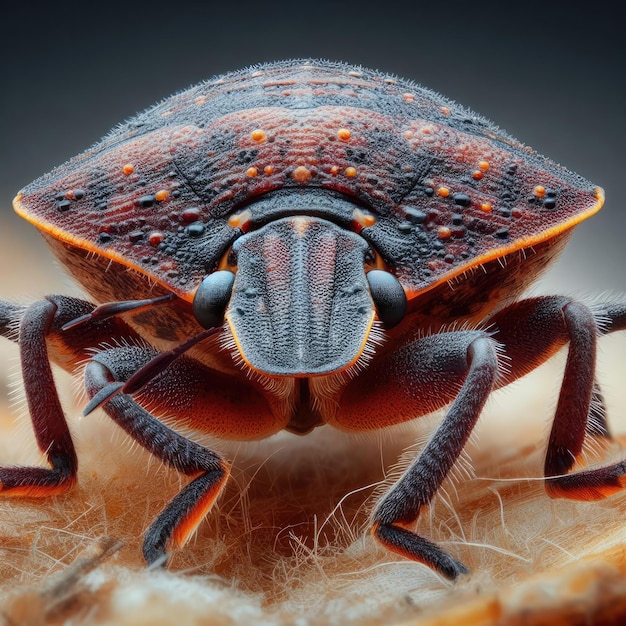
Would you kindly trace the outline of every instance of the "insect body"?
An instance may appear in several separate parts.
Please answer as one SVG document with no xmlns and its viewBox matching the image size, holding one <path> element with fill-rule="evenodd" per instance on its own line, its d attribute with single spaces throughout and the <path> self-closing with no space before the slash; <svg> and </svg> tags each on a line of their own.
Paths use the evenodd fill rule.
<svg viewBox="0 0 626 626">
<path fill-rule="evenodd" d="M 605 498 L 626 484 L 624 463 L 570 473 L 586 438 L 610 438 L 594 374 L 596 337 L 626 327 L 626 305 L 618 302 L 597 303 L 593 308 L 559 295 L 518 300 L 519 294 L 561 249 L 577 224 L 601 209 L 603 190 L 527 148 L 471 112 L 420 86 L 368 70 L 330 63 L 293 61 L 260 66 L 199 84 L 134 117 L 89 150 L 20 191 L 13 204 L 18 214 L 35 224 L 58 257 L 97 303 L 53 295 L 24 309 L 0 300 L 0 330 L 20 345 L 26 394 L 39 448 L 47 454 L 50 468 L 0 467 L 0 490 L 5 495 L 42 496 L 65 491 L 75 483 L 78 462 L 52 378 L 50 360 L 71 371 L 88 359 L 84 375 L 90 411 L 99 406 L 138 443 L 192 479 L 148 528 L 143 545 L 146 561 L 154 563 L 185 542 L 211 508 L 228 477 L 229 465 L 221 456 L 175 433 L 144 408 L 146 404 L 175 416 L 177 423 L 229 440 L 261 439 L 284 429 L 302 435 L 323 424 L 349 431 L 371 430 L 405 422 L 450 404 L 446 416 L 425 448 L 373 512 L 373 533 L 387 548 L 454 578 L 467 570 L 459 561 L 410 528 L 457 460 L 491 391 L 524 375 L 569 342 L 566 370 L 545 460 L 546 488 L 550 496 L 583 499 Z"/>
</svg>

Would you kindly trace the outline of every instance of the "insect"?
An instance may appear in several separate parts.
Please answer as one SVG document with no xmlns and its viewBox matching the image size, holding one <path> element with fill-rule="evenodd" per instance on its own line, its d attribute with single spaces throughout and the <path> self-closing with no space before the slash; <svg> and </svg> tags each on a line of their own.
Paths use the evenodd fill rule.
<svg viewBox="0 0 626 626">
<path fill-rule="evenodd" d="M 513 382 L 569 343 L 565 373 L 545 457 L 545 485 L 549 496 L 586 500 L 605 498 L 626 486 L 626 463 L 571 472 L 587 439 L 610 439 L 601 393 L 594 374 L 597 337 L 626 327 L 626 303 L 607 301 L 588 306 L 565 296 L 520 297 L 521 293 L 566 244 L 575 226 L 602 208 L 603 190 L 524 146 L 476 114 L 416 84 L 369 70 L 321 61 L 290 61 L 264 65 L 218 77 L 175 95 L 121 125 L 93 147 L 23 189 L 14 200 L 15 212 L 36 226 L 59 259 L 90 294 L 93 303 L 54 294 L 26 307 L 0 300 L 0 331 L 19 344 L 25 390 L 36 439 L 50 467 L 0 467 L 2 495 L 37 497 L 66 492 L 77 480 L 77 456 L 52 378 L 51 361 L 71 372 L 83 362 L 89 412 L 100 406 L 133 440 L 191 479 L 146 531 L 143 550 L 147 563 L 165 562 L 172 550 L 183 545 L 210 510 L 230 474 L 227 459 L 168 428 L 148 410 L 172 414 L 179 425 L 231 440 L 256 440 L 284 430 L 303 435 L 322 425 L 356 432 L 389 427 L 449 406 L 430 441 L 373 511 L 372 533 L 389 550 L 427 565 L 451 580 L 468 571 L 460 561 L 411 528 L 459 457 L 491 391 Z"/>
</svg>

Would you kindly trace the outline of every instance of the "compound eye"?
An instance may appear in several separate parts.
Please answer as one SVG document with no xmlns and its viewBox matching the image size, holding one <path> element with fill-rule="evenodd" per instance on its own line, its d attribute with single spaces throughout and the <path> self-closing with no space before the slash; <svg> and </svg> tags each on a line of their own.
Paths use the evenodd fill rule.
<svg viewBox="0 0 626 626">
<path fill-rule="evenodd" d="M 400 283 L 396 277 L 387 271 L 374 269 L 368 272 L 366 275 L 372 299 L 376 307 L 377 313 L 380 320 L 387 329 L 392 328 L 401 322 L 404 317 L 406 312 L 407 302 L 406 295 Z"/>
<path fill-rule="evenodd" d="M 206 329 L 214 327 L 218 327 L 222 325 L 226 308 L 230 300 L 235 276 L 234 273 L 227 270 L 220 270 L 206 276 L 196 292 L 192 305 L 193 312 L 199 324 Z"/>
</svg>

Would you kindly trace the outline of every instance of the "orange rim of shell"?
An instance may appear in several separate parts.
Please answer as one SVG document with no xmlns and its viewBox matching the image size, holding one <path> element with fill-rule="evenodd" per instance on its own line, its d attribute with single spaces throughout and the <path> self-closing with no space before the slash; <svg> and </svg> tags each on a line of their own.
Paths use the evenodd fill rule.
<svg viewBox="0 0 626 626">
<path fill-rule="evenodd" d="M 474 258 L 451 271 L 422 289 L 415 291 L 407 291 L 407 299 L 412 299 L 465 272 L 472 267 L 476 267 L 521 249 L 527 248 L 553 238 L 570 229 L 599 211 L 603 206 L 605 197 L 603 189 L 595 186 L 594 191 L 596 201 L 591 206 L 559 224 L 551 227 L 534 236 L 524 237 L 516 240 L 511 244 L 494 248 L 489 251 Z M 150 274 L 146 273 L 145 269 L 131 263 L 122 255 L 114 251 L 102 250 L 86 240 L 65 231 L 44 220 L 36 219 L 27 212 L 21 204 L 22 195 L 20 192 L 13 201 L 13 207 L 16 213 L 42 231 L 63 242 L 84 250 L 95 253 L 136 271 L 141 274 L 148 275 L 157 283 L 170 291 L 174 291 L 168 283 Z M 175 292 L 184 300 L 192 302 L 195 292 Z"/>
</svg>

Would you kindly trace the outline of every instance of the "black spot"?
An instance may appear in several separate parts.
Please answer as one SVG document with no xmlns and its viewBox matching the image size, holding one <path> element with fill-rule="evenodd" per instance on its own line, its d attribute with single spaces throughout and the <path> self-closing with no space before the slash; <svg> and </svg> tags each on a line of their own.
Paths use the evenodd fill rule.
<svg viewBox="0 0 626 626">
<path fill-rule="evenodd" d="M 103 211 L 107 210 L 108 206 L 108 205 L 107 201 L 103 201 L 98 204 L 97 204 L 96 208 L 102 211 Z"/>
<path fill-rule="evenodd" d="M 181 193 L 180 190 L 175 190 L 172 192 L 172 196 L 175 198 L 176 198 L 180 197 Z"/>
<path fill-rule="evenodd" d="M 130 232 L 128 236 L 131 242 L 131 243 L 135 244 L 142 240 L 143 236 L 144 235 L 142 231 L 137 230 L 135 231 Z"/>
<path fill-rule="evenodd" d="M 81 189 L 76 189 L 75 191 L 74 189 L 73 195 L 75 200 L 79 200 L 83 198 L 85 195 L 85 191 Z"/>
<path fill-rule="evenodd" d="M 455 203 L 457 205 L 465 207 L 470 205 L 471 201 L 470 197 L 466 194 L 462 193 L 454 193 L 453 195 L 453 199 Z"/>
<path fill-rule="evenodd" d="M 406 233 L 410 232 L 412 230 L 413 226 L 410 222 L 406 221 L 405 221 L 403 222 L 402 222 L 397 225 L 397 229 L 401 232 Z"/>
<path fill-rule="evenodd" d="M 100 243 L 104 244 L 109 242 L 112 240 L 112 236 L 108 233 L 104 232 L 99 233 L 99 239 Z"/>
<path fill-rule="evenodd" d="M 545 198 L 543 202 L 543 206 L 547 209 L 554 209 L 556 205 L 556 200 L 553 198 Z"/>
<path fill-rule="evenodd" d="M 63 201 L 58 202 L 57 206 L 58 210 L 63 212 L 68 210 L 69 209 L 71 205 L 71 201 L 67 199 L 61 200 Z"/>
<path fill-rule="evenodd" d="M 148 208 L 154 205 L 156 201 L 155 197 L 152 195 L 147 195 L 139 198 L 139 203 L 142 208 Z"/>
<path fill-rule="evenodd" d="M 506 173 L 511 175 L 516 173 L 518 168 L 517 164 L 513 163 L 512 163 L 508 165 L 506 169 Z"/>
<path fill-rule="evenodd" d="M 434 189 L 431 187 L 425 187 L 424 190 L 425 195 L 430 197 L 434 195 Z"/>
<path fill-rule="evenodd" d="M 416 208 L 412 207 L 406 207 L 405 210 L 406 219 L 413 224 L 420 224 L 424 222 L 427 216 L 424 212 Z"/>
<path fill-rule="evenodd" d="M 198 237 L 203 234 L 205 229 L 204 224 L 198 222 L 191 224 L 187 227 L 187 231 L 190 237 Z"/>
<path fill-rule="evenodd" d="M 462 215 L 456 214 L 455 213 L 452 217 L 452 224 L 456 226 L 462 225 L 463 223 L 463 219 Z"/>
<path fill-rule="evenodd" d="M 546 197 L 551 198 L 555 198 L 557 194 L 557 193 L 555 190 L 551 189 L 546 189 L 545 193 Z"/>
<path fill-rule="evenodd" d="M 494 236 L 497 238 L 502 239 L 507 239 L 509 236 L 509 229 L 507 228 L 502 228 L 494 232 Z"/>
</svg>

